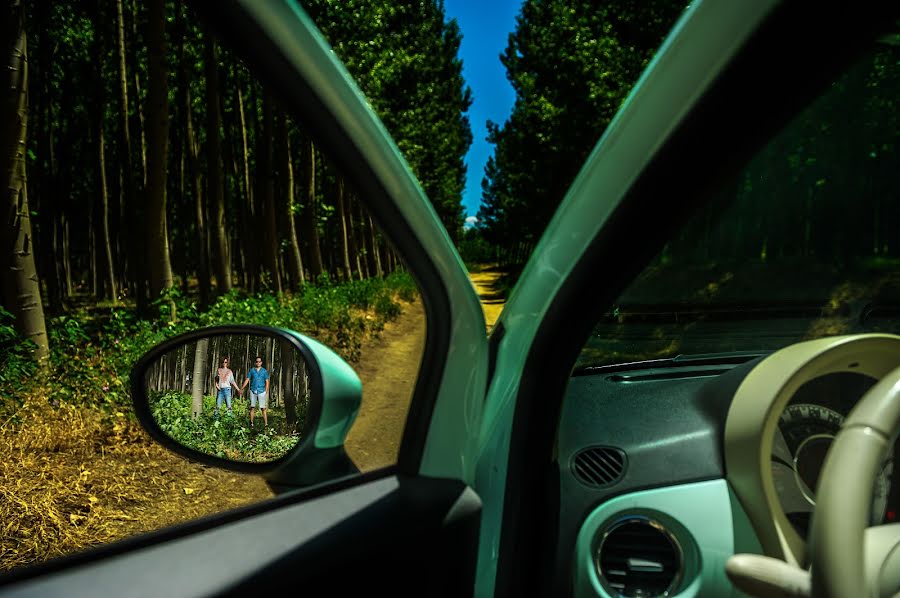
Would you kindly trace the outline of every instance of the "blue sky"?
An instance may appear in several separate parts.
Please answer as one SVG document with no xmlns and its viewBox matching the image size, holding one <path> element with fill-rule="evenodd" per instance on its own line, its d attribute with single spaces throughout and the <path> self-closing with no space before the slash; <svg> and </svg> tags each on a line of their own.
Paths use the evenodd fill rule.
<svg viewBox="0 0 900 598">
<path fill-rule="evenodd" d="M 515 18 L 521 8 L 522 0 L 445 0 L 444 6 L 447 19 L 456 18 L 463 36 L 460 51 L 464 78 L 472 90 L 473 102 L 468 114 L 473 134 L 473 143 L 466 158 L 467 170 L 467 182 L 463 197 L 463 205 L 467 216 L 476 216 L 481 198 L 481 183 L 486 162 L 494 147 L 486 141 L 486 120 L 502 123 L 508 118 L 515 98 L 514 92 L 506 78 L 505 71 L 498 57 L 506 47 L 509 33 L 515 29 Z"/>
</svg>

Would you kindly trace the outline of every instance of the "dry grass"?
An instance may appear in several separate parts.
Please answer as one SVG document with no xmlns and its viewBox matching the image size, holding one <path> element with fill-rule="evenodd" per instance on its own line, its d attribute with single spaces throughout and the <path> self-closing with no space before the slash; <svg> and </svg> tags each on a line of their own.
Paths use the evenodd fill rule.
<svg viewBox="0 0 900 598">
<path fill-rule="evenodd" d="M 14 569 L 86 548 L 267 498 L 273 495 L 261 478 L 228 472 L 189 462 L 156 444 L 127 413 L 104 414 L 96 409 L 49 405 L 44 395 L 37 393 L 29 397 L 15 415 L 0 423 L 0 551 L 0 569 Z"/>
</svg>

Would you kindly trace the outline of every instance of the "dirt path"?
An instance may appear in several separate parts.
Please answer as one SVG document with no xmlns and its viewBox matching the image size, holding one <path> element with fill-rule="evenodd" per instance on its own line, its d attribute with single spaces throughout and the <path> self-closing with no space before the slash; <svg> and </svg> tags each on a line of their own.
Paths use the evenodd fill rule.
<svg viewBox="0 0 900 598">
<path fill-rule="evenodd" d="M 400 317 L 386 326 L 380 337 L 363 344 L 360 361 L 353 365 L 363 384 L 363 402 L 357 419 L 350 431 L 345 446 L 350 457 L 365 472 L 395 463 L 424 347 L 425 331 L 425 318 L 422 303 L 406 304 Z M 494 269 L 485 269 L 469 275 L 481 300 L 488 329 L 493 326 L 504 304 L 504 300 L 495 289 L 501 273 Z"/>
<path fill-rule="evenodd" d="M 470 272 L 470 278 L 480 299 L 484 313 L 488 332 L 493 327 L 502 309 L 505 304 L 505 300 L 502 296 L 496 289 L 499 280 L 502 273 L 494 268 L 486 268 L 476 272 Z"/>
<path fill-rule="evenodd" d="M 395 463 L 398 449 L 423 352 L 426 329 L 424 311 L 421 301 L 404 305 L 401 316 L 386 325 L 380 336 L 363 344 L 360 361 L 353 366 L 362 381 L 363 399 L 360 411 L 345 443 L 347 452 L 361 470 L 368 471 Z"/>
</svg>

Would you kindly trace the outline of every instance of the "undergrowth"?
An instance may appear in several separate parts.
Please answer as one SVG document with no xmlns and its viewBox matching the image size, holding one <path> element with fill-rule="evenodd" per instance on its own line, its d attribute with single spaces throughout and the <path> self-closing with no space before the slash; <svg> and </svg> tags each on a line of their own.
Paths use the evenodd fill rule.
<svg viewBox="0 0 900 598">
<path fill-rule="evenodd" d="M 384 278 L 337 283 L 324 276 L 297 293 L 251 295 L 235 290 L 221 297 L 206 311 L 200 311 L 195 303 L 174 290 L 157 304 L 160 309 L 171 299 L 175 302 L 177 319 L 169 323 L 168 318 L 142 319 L 130 307 L 83 307 L 64 315 L 48 319 L 47 325 L 51 351 L 50 364 L 45 372 L 39 372 L 29 358 L 32 346 L 17 339 L 10 313 L 0 309 L 0 416 L 9 413 L 13 424 L 19 419 L 15 412 L 23 395 L 38 387 L 45 387 L 49 403 L 54 406 L 64 403 L 112 409 L 130 409 L 128 378 L 132 366 L 138 358 L 155 345 L 178 334 L 203 327 L 227 324 L 259 324 L 296 330 L 321 341 L 352 364 L 359 359 L 361 345 L 366 336 L 380 331 L 386 323 L 401 314 L 400 300 L 411 301 L 416 295 L 416 287 L 410 276 L 403 272 L 396 272 Z"/>
</svg>

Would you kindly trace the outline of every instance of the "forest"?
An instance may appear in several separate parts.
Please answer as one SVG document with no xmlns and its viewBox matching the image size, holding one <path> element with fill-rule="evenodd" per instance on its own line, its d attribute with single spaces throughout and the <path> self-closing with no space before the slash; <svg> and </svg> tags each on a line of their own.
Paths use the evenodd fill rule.
<svg viewBox="0 0 900 598">
<path fill-rule="evenodd" d="M 900 216 L 895 175 L 900 169 L 897 133 L 900 128 L 896 107 L 900 86 L 898 32 L 890 31 L 832 86 L 831 90 L 758 155 L 748 167 L 718 192 L 711 207 L 669 244 L 656 263 L 681 268 L 752 262 L 769 265 L 778 261 L 812 264 L 818 269 L 865 269 L 877 262 L 883 266 L 900 257 L 900 247 L 895 224 Z M 596 3 L 585 0 L 526 0 L 502 60 L 517 96 L 510 119 L 490 127 L 494 153 L 485 170 L 478 226 L 467 234 L 466 244 L 481 260 L 491 258 L 513 273 L 520 270 L 579 170 L 687 3 L 682 1 L 659 0 L 637 3 L 615 0 Z M 772 89 L 772 102 L 778 102 L 781 91 Z M 711 281 L 696 280 L 696 291 Z"/>
<path fill-rule="evenodd" d="M 60 2 L 11 1 L 2 27 L 11 85 L 5 88 L 2 171 L 9 174 L 4 241 L 4 295 L 0 317 L 8 347 L 18 338 L 32 343 L 31 358 L 41 365 L 49 358 L 52 341 L 45 318 L 59 318 L 81 307 L 131 306 L 139 319 L 179 320 L 178 305 L 187 303 L 202 312 L 230 293 L 299 293 L 309 286 L 384 278 L 403 267 L 353 188 L 304 129 L 303 115 L 292 114 L 180 2 L 108 0 Z M 457 235 L 462 225 L 461 191 L 465 178 L 464 155 L 472 139 L 465 113 L 471 100 L 457 56 L 461 33 L 436 2 L 318 2 L 304 3 L 395 138 L 451 235 Z"/>
</svg>

